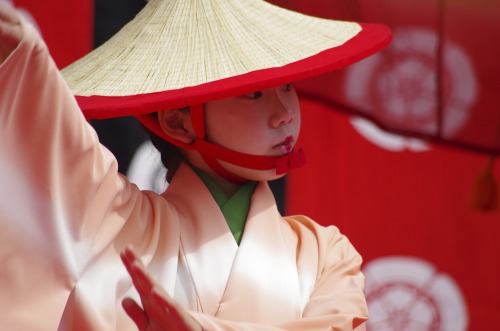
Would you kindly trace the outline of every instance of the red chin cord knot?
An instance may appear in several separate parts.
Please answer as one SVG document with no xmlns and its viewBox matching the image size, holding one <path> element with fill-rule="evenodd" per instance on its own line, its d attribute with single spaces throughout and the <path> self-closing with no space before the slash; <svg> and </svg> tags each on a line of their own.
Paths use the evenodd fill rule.
<svg viewBox="0 0 500 331">
<path fill-rule="evenodd" d="M 297 151 L 293 150 L 288 154 L 284 156 L 279 158 L 276 162 L 276 174 L 279 175 L 284 174 L 292 170 L 303 166 L 306 162 L 305 155 L 302 148 L 299 148 Z"/>
<path fill-rule="evenodd" d="M 255 170 L 270 170 L 274 168 L 277 176 L 288 173 L 289 171 L 303 166 L 306 161 L 304 153 L 302 149 L 298 149 L 297 151 L 292 151 L 288 154 L 280 157 L 260 156 L 242 154 L 228 149 L 224 149 L 224 152 L 219 155 L 208 155 L 200 151 L 200 153 L 205 161 L 214 171 L 227 180 L 233 183 L 240 184 L 248 181 L 248 179 L 241 177 L 231 172 L 221 165 L 219 161 L 220 160 L 242 167 Z M 250 156 L 246 163 L 241 163 L 242 156 Z M 238 162 L 231 162 L 238 158 Z"/>
</svg>

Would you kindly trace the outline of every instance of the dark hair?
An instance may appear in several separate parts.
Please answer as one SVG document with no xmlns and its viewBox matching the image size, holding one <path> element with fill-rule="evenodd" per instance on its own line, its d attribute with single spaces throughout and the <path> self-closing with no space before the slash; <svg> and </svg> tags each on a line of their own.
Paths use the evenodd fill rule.
<svg viewBox="0 0 500 331">
<path fill-rule="evenodd" d="M 160 137 L 146 127 L 144 125 L 143 127 L 149 136 L 149 137 L 154 147 L 160 152 L 162 164 L 164 165 L 167 170 L 166 179 L 169 184 L 172 179 L 184 158 L 183 154 L 180 148 L 173 144 Z M 158 113 L 152 113 L 151 115 L 158 119 Z M 181 109 L 184 111 L 189 111 L 189 107 Z"/>
</svg>

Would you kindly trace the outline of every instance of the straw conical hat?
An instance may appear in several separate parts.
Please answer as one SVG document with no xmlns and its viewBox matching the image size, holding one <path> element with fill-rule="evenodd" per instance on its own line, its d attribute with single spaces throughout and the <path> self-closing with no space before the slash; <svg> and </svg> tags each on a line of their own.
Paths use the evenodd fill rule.
<svg viewBox="0 0 500 331">
<path fill-rule="evenodd" d="M 390 32 L 385 26 L 322 19 L 301 14 L 281 8 L 259 0 L 151 0 L 137 16 L 110 40 L 83 58 L 63 70 L 63 74 L 88 119 L 132 115 L 137 115 L 174 107 L 182 107 L 219 98 L 236 95 L 295 81 L 340 68 L 374 53 L 388 44 L 390 40 Z"/>
</svg>

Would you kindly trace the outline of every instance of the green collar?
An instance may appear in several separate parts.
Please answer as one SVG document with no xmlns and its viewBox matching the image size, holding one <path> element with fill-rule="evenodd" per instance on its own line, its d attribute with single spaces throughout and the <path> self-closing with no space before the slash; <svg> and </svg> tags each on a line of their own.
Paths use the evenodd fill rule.
<svg viewBox="0 0 500 331">
<path fill-rule="evenodd" d="M 225 219 L 238 245 L 240 243 L 250 206 L 252 196 L 256 186 L 257 182 L 253 181 L 250 181 L 242 185 L 231 197 L 227 197 L 222 191 L 206 173 L 199 169 L 192 167 L 192 168 L 204 183 L 210 192 L 217 204 L 220 208 Z"/>
</svg>

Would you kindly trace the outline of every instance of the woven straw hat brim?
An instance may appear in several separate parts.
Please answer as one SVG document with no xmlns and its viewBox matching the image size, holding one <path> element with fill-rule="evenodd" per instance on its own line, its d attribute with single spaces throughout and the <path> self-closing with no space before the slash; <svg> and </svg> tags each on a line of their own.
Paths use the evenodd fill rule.
<svg viewBox="0 0 500 331">
<path fill-rule="evenodd" d="M 281 8 L 259 0 L 151 0 L 140 13 L 108 42 L 62 71 L 69 86 L 75 95 L 87 118 L 104 118 L 142 114 L 170 108 L 181 107 L 267 88 L 307 78 L 329 71 L 338 69 L 372 54 L 386 46 L 390 40 L 390 32 L 385 26 L 327 20 L 304 15 Z"/>
</svg>

